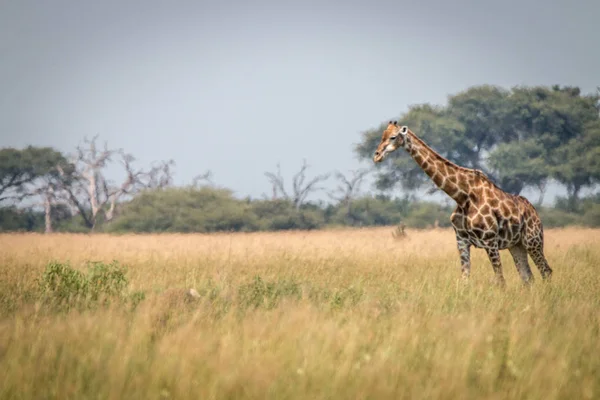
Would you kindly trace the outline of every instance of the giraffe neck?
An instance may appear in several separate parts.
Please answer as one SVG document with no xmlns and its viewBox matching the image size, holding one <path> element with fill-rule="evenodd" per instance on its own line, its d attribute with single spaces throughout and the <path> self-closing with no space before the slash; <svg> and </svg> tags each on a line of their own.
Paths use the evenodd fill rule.
<svg viewBox="0 0 600 400">
<path fill-rule="evenodd" d="M 410 130 L 407 134 L 407 141 L 406 150 L 416 162 L 433 181 L 436 185 L 458 203 L 458 205 L 464 205 L 468 199 L 470 190 L 469 181 L 477 173 L 473 170 L 461 167 L 451 162 L 436 152 Z"/>
</svg>

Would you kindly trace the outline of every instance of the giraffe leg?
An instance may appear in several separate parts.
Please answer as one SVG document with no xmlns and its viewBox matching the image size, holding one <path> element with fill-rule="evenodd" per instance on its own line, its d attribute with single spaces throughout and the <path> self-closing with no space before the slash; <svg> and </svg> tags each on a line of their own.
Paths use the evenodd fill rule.
<svg viewBox="0 0 600 400">
<path fill-rule="evenodd" d="M 503 276 L 502 269 L 501 261 L 499 251 L 497 246 L 486 248 L 487 253 L 493 268 L 495 275 L 495 279 L 498 286 L 505 287 L 505 280 Z"/>
<path fill-rule="evenodd" d="M 553 272 L 548 263 L 544 255 L 544 240 L 543 229 L 540 222 L 534 228 L 530 229 L 525 237 L 525 242 L 526 249 L 540 272 L 543 280 L 549 280 Z"/>
<path fill-rule="evenodd" d="M 457 245 L 460 256 L 462 277 L 465 280 L 469 278 L 470 274 L 470 249 L 471 245 L 469 241 L 461 238 L 457 238 Z"/>
<path fill-rule="evenodd" d="M 527 252 L 525 248 L 521 243 L 515 246 L 508 249 L 509 250 L 514 260 L 517 269 L 519 273 L 521 278 L 526 285 L 532 284 L 534 280 L 528 261 L 527 256 Z"/>
<path fill-rule="evenodd" d="M 550 280 L 553 271 L 550 267 L 544 255 L 543 249 L 543 245 L 538 245 L 536 246 L 532 246 L 529 248 L 527 250 L 540 272 L 543 279 L 546 280 Z"/>
</svg>

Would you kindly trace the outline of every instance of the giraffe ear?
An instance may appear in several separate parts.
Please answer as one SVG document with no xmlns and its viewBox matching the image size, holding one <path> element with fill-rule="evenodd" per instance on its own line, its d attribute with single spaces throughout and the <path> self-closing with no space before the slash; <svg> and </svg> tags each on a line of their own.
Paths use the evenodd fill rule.
<svg viewBox="0 0 600 400">
<path fill-rule="evenodd" d="M 400 132 L 402 135 L 406 135 L 406 134 L 408 130 L 407 126 L 402 126 L 400 130 Z"/>
</svg>

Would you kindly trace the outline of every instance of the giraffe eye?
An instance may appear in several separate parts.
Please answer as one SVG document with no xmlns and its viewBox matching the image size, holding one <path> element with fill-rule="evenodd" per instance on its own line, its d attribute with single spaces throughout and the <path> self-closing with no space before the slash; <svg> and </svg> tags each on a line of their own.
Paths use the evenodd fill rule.
<svg viewBox="0 0 600 400">
<path fill-rule="evenodd" d="M 391 141 L 395 140 L 397 136 L 392 136 L 389 138 Z"/>
</svg>

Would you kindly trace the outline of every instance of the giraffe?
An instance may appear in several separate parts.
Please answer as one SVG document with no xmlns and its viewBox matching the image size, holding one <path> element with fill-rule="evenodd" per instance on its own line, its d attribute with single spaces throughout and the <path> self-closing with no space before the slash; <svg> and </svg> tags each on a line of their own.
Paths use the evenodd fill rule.
<svg viewBox="0 0 600 400">
<path fill-rule="evenodd" d="M 471 269 L 470 256 L 471 245 L 485 250 L 493 267 L 496 283 L 501 286 L 505 284 L 499 250 L 508 249 L 512 256 L 520 276 L 527 286 L 535 281 L 528 262 L 528 254 L 532 258 L 544 280 L 549 280 L 553 272 L 544 256 L 543 226 L 540 218 L 534 207 L 525 197 L 504 192 L 480 170 L 467 168 L 456 165 L 436 152 L 406 126 L 401 126 L 395 121 L 390 121 L 383 133 L 380 143 L 372 158 L 375 163 L 381 163 L 388 154 L 400 148 L 404 148 L 436 185 L 456 202 L 457 206 L 450 218 L 456 236 L 457 246 L 460 257 L 462 275 L 465 280 L 469 279 Z"/>
</svg>

